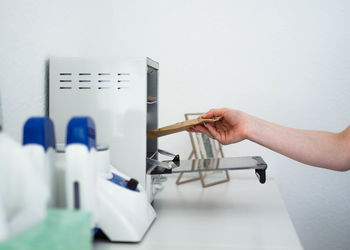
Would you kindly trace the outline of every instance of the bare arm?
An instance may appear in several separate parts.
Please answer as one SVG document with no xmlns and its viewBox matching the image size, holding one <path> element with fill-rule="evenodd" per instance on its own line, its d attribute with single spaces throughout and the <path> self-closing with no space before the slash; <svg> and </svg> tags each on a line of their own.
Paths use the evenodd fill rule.
<svg viewBox="0 0 350 250">
<path fill-rule="evenodd" d="M 240 141 L 246 139 L 250 140 L 286 156 L 303 163 L 314 166 L 340 171 L 345 171 L 350 169 L 350 127 L 339 133 L 335 133 L 319 131 L 304 130 L 289 128 L 272 123 L 247 114 L 240 111 L 228 109 L 213 109 L 201 117 L 208 118 L 218 116 L 224 116 L 222 120 L 213 124 L 205 124 L 205 126 L 197 126 L 191 131 L 201 132 L 205 133 L 209 136 L 218 140 L 223 144 L 228 144 Z"/>
</svg>

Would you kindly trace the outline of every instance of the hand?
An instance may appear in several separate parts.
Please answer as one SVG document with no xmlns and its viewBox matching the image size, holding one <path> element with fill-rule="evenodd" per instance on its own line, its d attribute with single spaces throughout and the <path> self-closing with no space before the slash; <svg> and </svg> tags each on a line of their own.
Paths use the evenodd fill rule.
<svg viewBox="0 0 350 250">
<path fill-rule="evenodd" d="M 203 125 L 196 125 L 189 130 L 192 132 L 200 132 L 205 134 L 210 137 L 219 141 L 220 143 L 225 145 L 238 142 L 247 139 L 246 131 L 247 123 L 247 114 L 237 110 L 223 108 L 221 109 L 213 109 L 206 113 L 201 116 L 203 118 L 223 117 L 222 119 L 214 123 L 206 123 Z"/>
</svg>

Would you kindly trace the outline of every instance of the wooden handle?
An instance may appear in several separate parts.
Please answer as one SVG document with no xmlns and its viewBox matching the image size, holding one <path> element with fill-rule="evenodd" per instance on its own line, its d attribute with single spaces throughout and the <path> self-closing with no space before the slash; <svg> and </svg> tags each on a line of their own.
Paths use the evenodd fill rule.
<svg viewBox="0 0 350 250">
<path fill-rule="evenodd" d="M 181 122 L 177 123 L 164 127 L 150 131 L 147 131 L 147 138 L 150 139 L 159 137 L 179 132 L 184 131 L 188 129 L 193 126 L 198 125 L 205 123 L 213 123 L 222 119 L 224 117 L 216 117 L 214 118 L 207 119 L 203 118 L 198 118 Z"/>
</svg>

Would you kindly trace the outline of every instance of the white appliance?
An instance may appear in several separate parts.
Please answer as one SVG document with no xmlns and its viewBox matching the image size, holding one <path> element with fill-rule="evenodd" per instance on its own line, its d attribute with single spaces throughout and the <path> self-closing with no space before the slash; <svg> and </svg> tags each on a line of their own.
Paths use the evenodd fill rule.
<svg viewBox="0 0 350 250">
<path fill-rule="evenodd" d="M 148 58 L 50 58 L 49 114 L 55 125 L 57 143 L 66 144 L 66 127 L 71 118 L 77 116 L 87 116 L 93 118 L 96 128 L 96 140 L 98 145 L 107 145 L 110 149 L 110 159 L 112 172 L 117 173 L 119 177 L 127 179 L 131 177 L 139 181 L 139 192 L 128 190 L 105 179 L 98 178 L 97 183 L 97 200 L 102 204 L 97 210 L 98 224 L 110 240 L 135 242 L 140 241 L 155 217 L 155 213 L 149 202 L 153 200 L 156 190 L 162 189 L 158 185 L 152 188 L 152 180 L 158 179 L 146 174 L 146 157 L 155 154 L 158 147 L 157 139 L 146 140 L 146 130 L 158 128 L 158 63 Z"/>
<path fill-rule="evenodd" d="M 146 155 L 155 153 L 157 149 L 157 139 L 146 141 L 146 130 L 155 129 L 158 125 L 158 63 L 148 58 L 92 58 L 88 59 L 80 58 L 52 58 L 50 62 L 49 115 L 55 124 L 57 143 L 65 143 L 66 127 L 70 119 L 74 116 L 89 116 L 93 118 L 96 124 L 97 144 L 110 146 L 111 164 L 122 172 L 138 180 L 141 185 L 146 188 L 150 202 L 153 198 L 151 187 L 147 185 L 150 180 L 146 181 Z M 151 97 L 152 101 L 147 101 L 147 97 Z"/>
</svg>

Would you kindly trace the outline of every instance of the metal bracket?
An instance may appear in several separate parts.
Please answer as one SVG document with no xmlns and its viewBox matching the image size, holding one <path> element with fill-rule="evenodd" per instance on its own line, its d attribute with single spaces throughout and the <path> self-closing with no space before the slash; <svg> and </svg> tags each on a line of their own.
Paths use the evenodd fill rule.
<svg viewBox="0 0 350 250">
<path fill-rule="evenodd" d="M 266 171 L 267 165 L 265 161 L 259 156 L 256 156 L 252 158 L 255 159 L 257 161 L 257 165 L 260 166 L 265 166 L 265 168 L 261 169 L 255 169 L 255 173 L 257 177 L 258 178 L 260 183 L 263 184 L 266 182 Z"/>
<path fill-rule="evenodd" d="M 180 157 L 178 154 L 176 155 L 164 150 L 158 149 L 156 153 L 158 153 L 166 156 L 173 157 L 173 159 L 168 161 L 161 161 L 154 159 L 153 158 L 154 154 L 151 158 L 146 158 L 147 165 L 148 164 L 152 166 L 148 169 L 147 174 L 151 173 L 154 169 L 159 167 L 162 168 L 162 173 L 171 173 L 171 170 L 174 168 L 178 167 L 180 163 Z"/>
<path fill-rule="evenodd" d="M 266 182 L 266 169 L 255 169 L 255 173 L 260 183 L 263 184 Z"/>
<path fill-rule="evenodd" d="M 151 165 L 157 167 L 161 167 L 167 169 L 171 169 L 178 166 L 173 162 L 171 161 L 159 161 L 155 159 L 147 158 L 146 157 L 146 162 Z"/>
<path fill-rule="evenodd" d="M 176 154 L 176 155 L 161 149 L 158 149 L 158 153 L 159 153 L 166 156 L 173 157 L 172 163 L 173 162 L 178 166 L 179 161 L 180 163 L 180 158 L 179 154 Z"/>
</svg>

